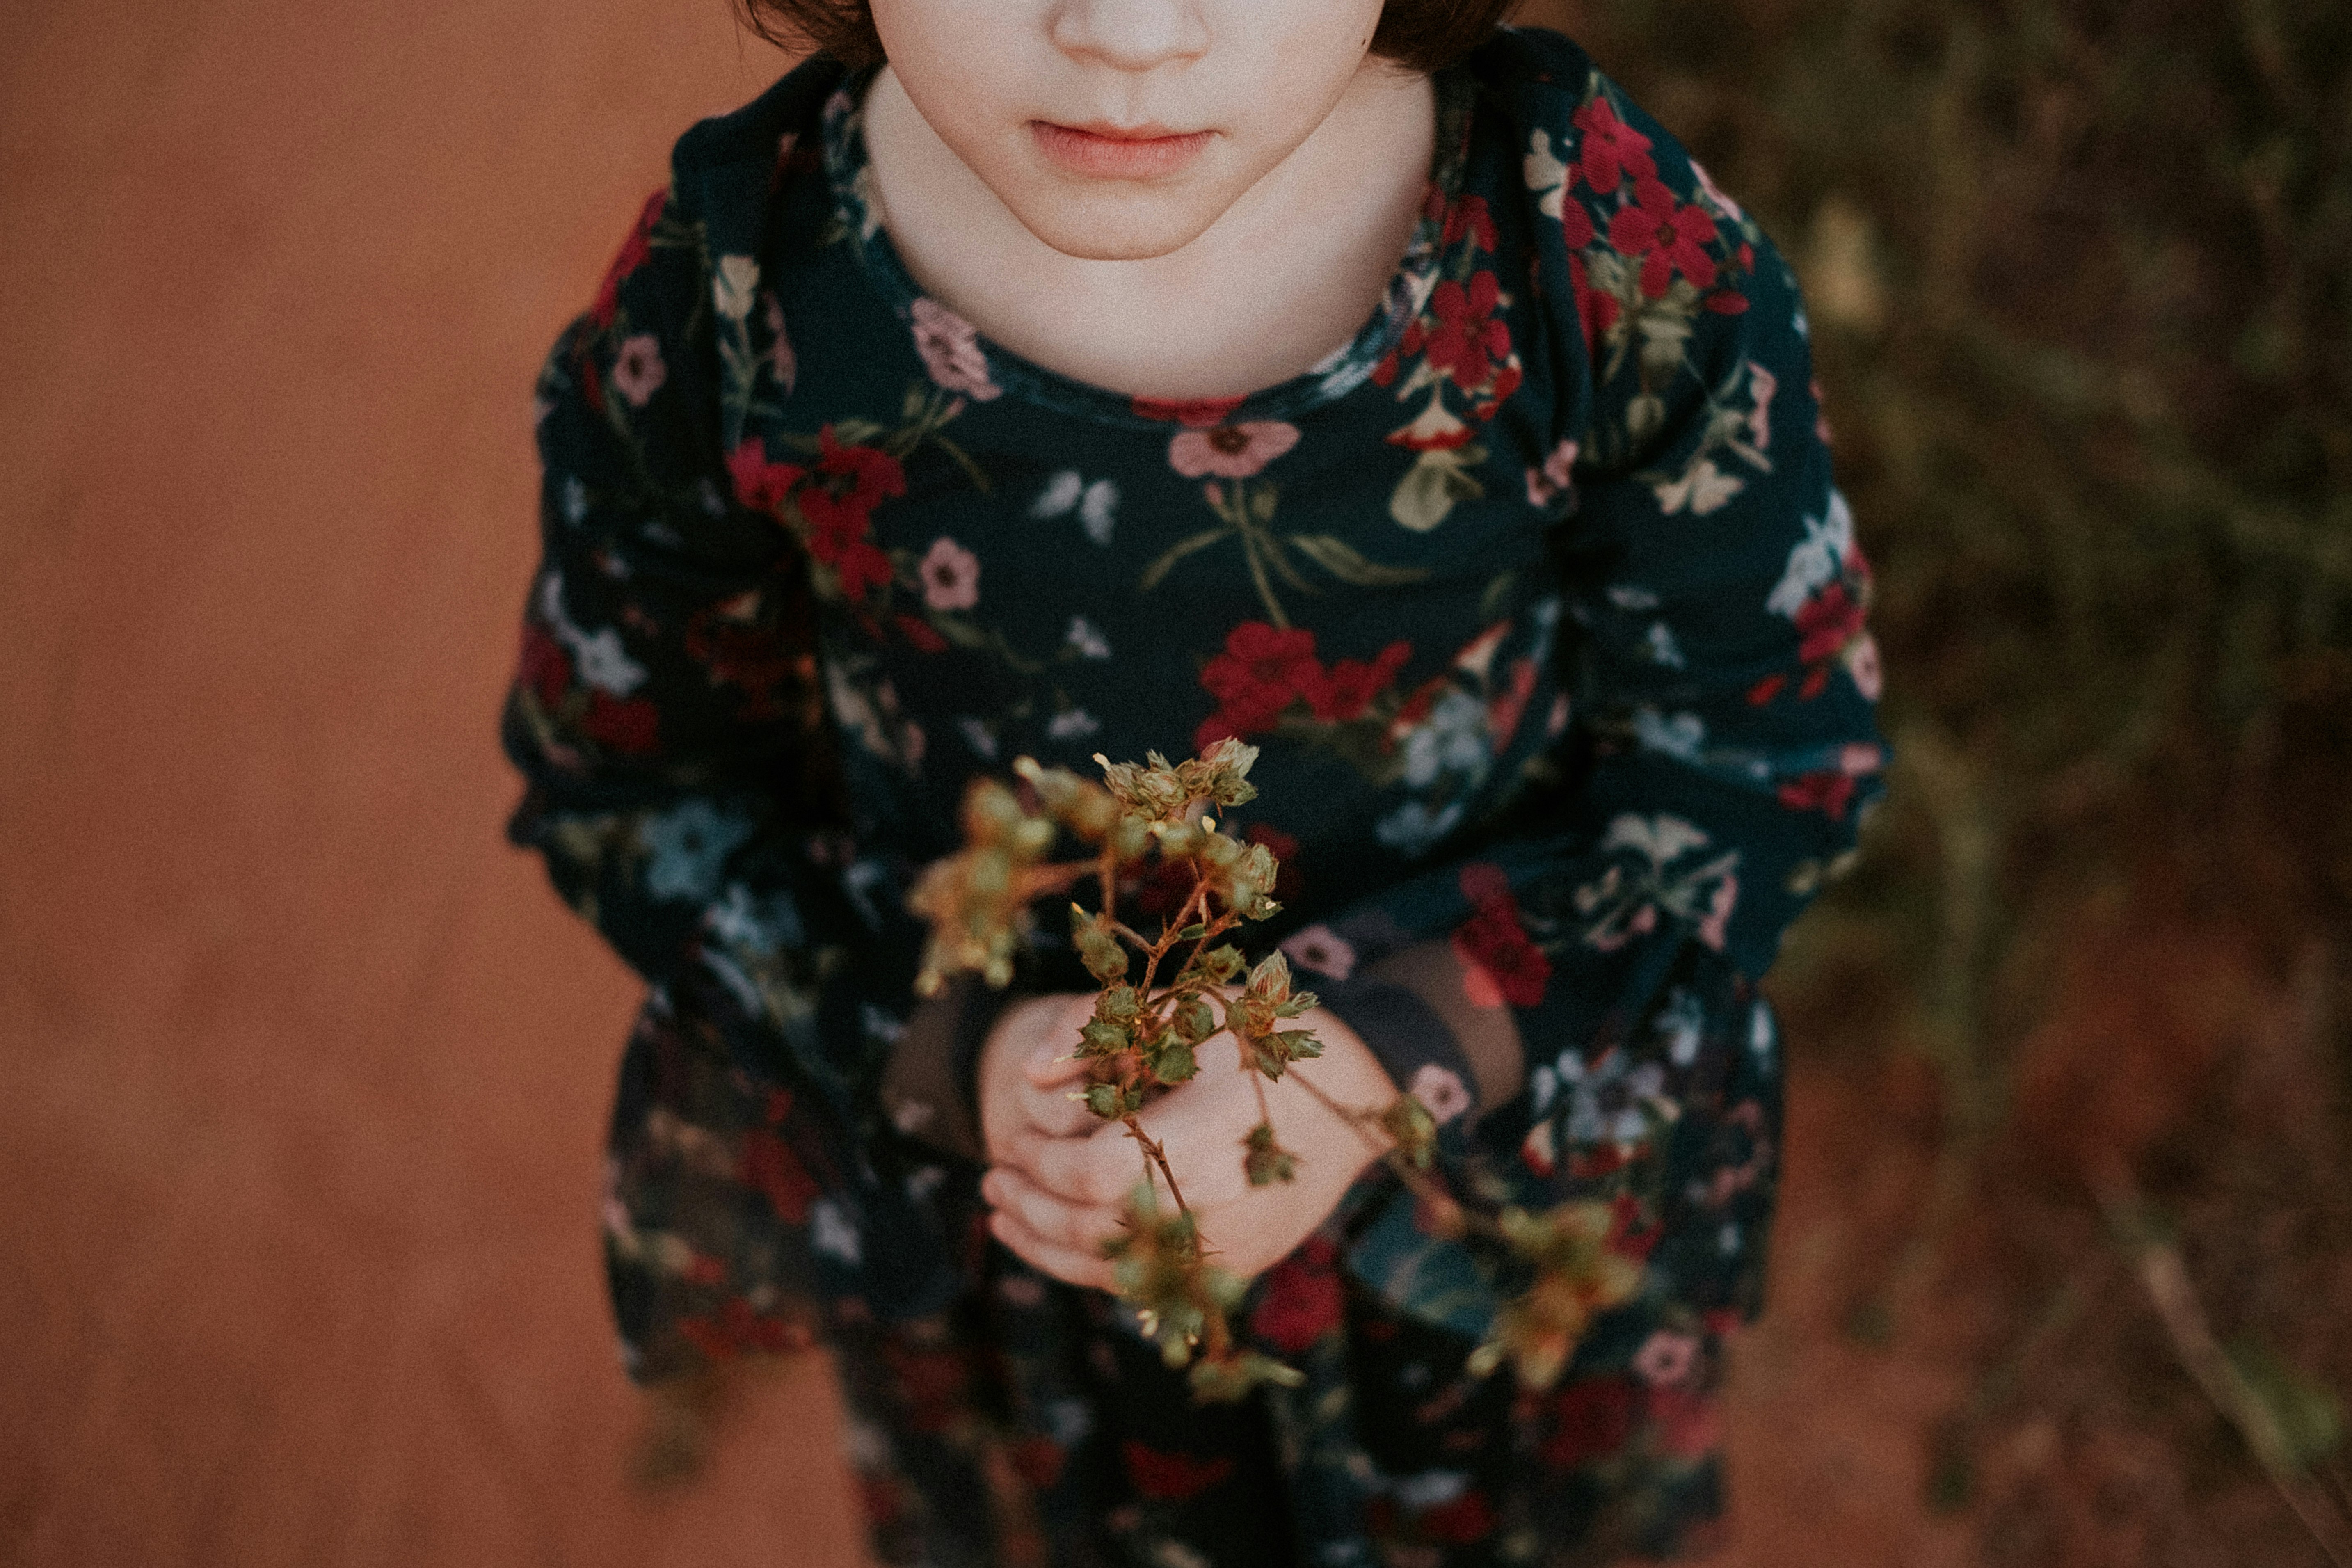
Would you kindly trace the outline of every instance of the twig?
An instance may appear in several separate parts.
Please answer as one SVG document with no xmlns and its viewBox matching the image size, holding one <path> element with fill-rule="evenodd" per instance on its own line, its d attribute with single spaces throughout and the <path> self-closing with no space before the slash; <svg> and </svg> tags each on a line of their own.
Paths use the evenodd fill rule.
<svg viewBox="0 0 2352 1568">
<path fill-rule="evenodd" d="M 1164 1152 L 1164 1146 L 1150 1138 L 1143 1131 L 1137 1118 L 1131 1115 L 1122 1119 L 1129 1135 L 1139 1143 L 1148 1159 L 1147 1179 L 1150 1173 L 1149 1164 L 1156 1164 L 1160 1173 L 1166 1182 L 1180 1212 L 1189 1215 L 1189 1208 Z"/>
<path fill-rule="evenodd" d="M 2092 1184 L 2111 1226 L 2131 1252 L 2133 1264 L 2185 1370 L 2216 1408 L 2234 1426 L 2278 1492 L 2336 1568 L 2352 1568 L 2352 1531 L 2323 1489 L 2305 1471 L 2270 1406 L 2244 1380 L 2211 1331 L 2177 1246 L 2149 1233 L 2143 1205 L 2128 1173 L 2118 1168 L 2102 1173 Z"/>
</svg>

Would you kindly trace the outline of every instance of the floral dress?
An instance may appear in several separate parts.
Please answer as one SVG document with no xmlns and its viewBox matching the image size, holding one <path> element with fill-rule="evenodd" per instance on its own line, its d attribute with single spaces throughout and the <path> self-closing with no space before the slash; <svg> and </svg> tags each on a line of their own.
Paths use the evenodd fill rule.
<svg viewBox="0 0 2352 1568">
<path fill-rule="evenodd" d="M 557 343 L 538 389 L 545 540 L 503 733 L 529 786 L 510 829 L 650 986 L 620 1072 L 604 1226 L 626 1362 L 644 1379 L 823 1340 L 838 1357 L 877 1553 L 888 1563 L 1562 1563 L 1692 1549 L 1719 1514 L 1723 1339 L 1758 1304 L 1780 1125 L 1778 1037 L 1756 984 L 1801 906 L 1844 858 L 1883 769 L 1866 571 L 1831 477 L 1793 279 L 1753 222 L 1565 38 L 1509 28 L 1436 80 L 1440 132 L 1423 216 L 1380 310 L 1324 363 L 1247 398 L 1173 404 L 1109 394 L 1010 355 L 916 288 L 875 217 L 860 124 L 861 79 L 819 56 L 743 110 L 690 131 L 590 309 Z M 1377 1170 L 1305 1245 L 1254 1284 L 1236 1322 L 1306 1380 L 1227 1406 L 1194 1404 L 1118 1301 L 1041 1277 L 986 1238 L 970 1132 L 971 1055 L 1002 998 L 969 985 L 917 1006 L 910 985 L 923 938 L 904 897 L 924 865 L 954 848 L 963 787 L 1027 754 L 1053 765 L 1188 752 L 1227 735 L 1258 744 L 1261 798 L 1231 824 L 1283 858 L 1282 915 L 1261 930 L 1440 1121 L 1439 1175 L 1470 1205 L 1613 1205 L 1610 1247 L 1642 1265 L 1639 1295 L 1599 1320 L 1550 1389 L 1465 1369 L 1515 1279 L 1439 1228 Z M 1047 921 L 1014 990 L 1092 989 Z"/>
</svg>

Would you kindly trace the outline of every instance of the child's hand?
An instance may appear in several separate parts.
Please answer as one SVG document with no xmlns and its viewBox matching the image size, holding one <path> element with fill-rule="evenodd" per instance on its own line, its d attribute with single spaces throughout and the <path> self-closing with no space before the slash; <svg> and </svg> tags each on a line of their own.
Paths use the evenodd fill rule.
<svg viewBox="0 0 2352 1568">
<path fill-rule="evenodd" d="M 1377 1111 L 1393 1101 L 1398 1091 L 1360 1038 L 1333 1015 L 1317 1008 L 1297 1022 L 1324 1042 L 1324 1056 L 1291 1066 L 1281 1082 L 1265 1084 L 1267 1112 L 1282 1146 L 1297 1155 L 1296 1180 L 1252 1188 L 1243 1169 L 1244 1139 L 1261 1118 L 1258 1098 L 1230 1035 L 1221 1033 L 1199 1047 L 1200 1076 L 1147 1107 L 1138 1120 L 1164 1150 L 1217 1265 L 1247 1279 L 1288 1254 L 1328 1215 L 1348 1187 L 1379 1152 L 1381 1146 L 1289 1079 L 1304 1074 L 1339 1106 Z M 1035 1268 L 1070 1284 L 1111 1289 L 1112 1268 L 1101 1256 L 1102 1243 L 1118 1233 L 1124 1198 L 1143 1174 L 1143 1155 L 1122 1124 L 1109 1123 L 1083 1137 L 1036 1141 L 1018 1168 L 1002 1163 L 986 1176 L 982 1192 L 994 1208 L 991 1230 L 1003 1244 Z"/>
<path fill-rule="evenodd" d="M 1064 993 L 1027 998 L 1008 1007 L 993 1026 L 982 1050 L 977 1088 L 982 1134 L 991 1164 L 1032 1168 L 1038 1148 L 1048 1141 L 1081 1135 L 1097 1121 L 1070 1092 L 1084 1078 L 1084 1064 L 1074 1057 L 1080 1029 L 1093 1015 L 1095 994 Z"/>
</svg>

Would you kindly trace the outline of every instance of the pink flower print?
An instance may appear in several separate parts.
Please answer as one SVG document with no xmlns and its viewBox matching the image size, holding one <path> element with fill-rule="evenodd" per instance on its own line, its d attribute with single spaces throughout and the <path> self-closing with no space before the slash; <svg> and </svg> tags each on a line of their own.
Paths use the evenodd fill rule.
<svg viewBox="0 0 2352 1568">
<path fill-rule="evenodd" d="M 1527 469 L 1527 487 L 1529 504 L 1538 509 L 1549 509 L 1555 500 L 1563 495 L 1570 496 L 1570 510 L 1573 509 L 1573 467 L 1580 454 L 1580 444 L 1573 440 L 1562 440 L 1540 466 Z"/>
<path fill-rule="evenodd" d="M 1504 686 L 1488 699 L 1486 718 L 1493 748 L 1498 754 L 1509 745 L 1535 689 L 1538 673 L 1535 659 L 1522 657 L 1513 661 Z"/>
<path fill-rule="evenodd" d="M 1458 1075 L 1437 1063 L 1429 1062 L 1417 1068 L 1407 1090 L 1426 1108 L 1438 1124 L 1446 1124 L 1470 1109 L 1473 1098 Z"/>
<path fill-rule="evenodd" d="M 1677 271 L 1702 292 L 1713 286 L 1719 269 L 1704 247 L 1718 238 L 1715 219 L 1696 204 L 1681 204 L 1664 184 L 1646 177 L 1635 184 L 1635 205 L 1621 209 L 1611 223 L 1610 244 L 1624 255 L 1643 258 L 1641 284 L 1643 293 L 1651 299 L 1662 298 Z"/>
<path fill-rule="evenodd" d="M 1778 378 L 1762 363 L 1751 361 L 1748 364 L 1750 395 L 1753 400 L 1753 407 L 1748 420 L 1748 429 L 1751 444 L 1759 453 L 1768 451 L 1770 444 L 1769 411 L 1779 386 Z"/>
<path fill-rule="evenodd" d="M 989 378 L 987 359 L 972 326 L 938 302 L 926 297 L 916 299 L 911 308 L 915 345 L 931 379 L 942 387 L 984 402 L 998 397 L 1002 390 Z"/>
<path fill-rule="evenodd" d="M 1692 171 L 1700 187 L 1709 200 L 1727 217 L 1736 223 L 1745 219 L 1744 210 L 1719 188 L 1706 169 L 1694 161 L 1691 165 Z"/>
<path fill-rule="evenodd" d="M 927 606 L 937 611 L 970 610 L 977 602 L 980 563 L 975 555 L 948 537 L 936 540 L 917 568 Z"/>
<path fill-rule="evenodd" d="M 1351 945 L 1325 924 L 1318 923 L 1296 933 L 1279 945 L 1295 966 L 1341 983 L 1350 978 L 1358 958 Z"/>
<path fill-rule="evenodd" d="M 1722 952 L 1727 940 L 1728 921 L 1736 907 L 1738 894 L 1738 883 L 1736 876 L 1727 874 L 1716 889 L 1707 915 L 1698 923 L 1697 933 L 1703 942 L 1713 951 Z M 1650 914 L 1652 910 L 1645 909 L 1643 914 Z"/>
<path fill-rule="evenodd" d="M 1876 701 L 1881 694 L 1883 679 L 1879 650 L 1873 635 L 1864 630 L 1845 645 L 1843 655 L 1846 668 L 1857 689 L 1865 700 Z"/>
<path fill-rule="evenodd" d="M 1195 479 L 1210 475 L 1236 479 L 1251 478 L 1297 445 L 1300 435 L 1296 426 L 1282 421 L 1246 421 L 1240 424 L 1185 429 L 1171 439 L 1169 455 L 1171 467 L 1181 476 Z"/>
<path fill-rule="evenodd" d="M 610 383 L 633 407 L 642 408 L 667 377 L 657 337 L 651 333 L 639 333 L 624 340 L 610 375 Z"/>
<path fill-rule="evenodd" d="M 1650 1335 L 1634 1355 L 1632 1368 L 1648 1384 L 1656 1388 L 1681 1383 L 1689 1375 L 1697 1359 L 1698 1342 L 1693 1335 L 1661 1329 Z"/>
<path fill-rule="evenodd" d="M 770 353 L 770 363 L 779 385 L 786 396 L 792 395 L 796 381 L 797 363 L 795 352 L 787 332 L 785 320 L 781 305 L 772 293 L 764 294 L 764 318 L 774 342 Z"/>
</svg>

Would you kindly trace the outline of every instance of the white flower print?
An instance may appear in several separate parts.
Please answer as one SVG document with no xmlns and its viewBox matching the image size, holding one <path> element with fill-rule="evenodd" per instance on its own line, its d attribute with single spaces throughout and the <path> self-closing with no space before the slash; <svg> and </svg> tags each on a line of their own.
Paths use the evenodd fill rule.
<svg viewBox="0 0 2352 1568">
<path fill-rule="evenodd" d="M 1426 1108 L 1438 1124 L 1444 1125 L 1469 1110 L 1473 1098 L 1458 1075 L 1437 1063 L 1429 1062 L 1417 1068 L 1407 1090 Z"/>
<path fill-rule="evenodd" d="M 862 1252 L 861 1238 L 857 1230 L 833 1199 L 820 1198 L 811 1203 L 808 1213 L 811 1223 L 811 1245 L 817 1250 L 851 1265 L 858 1264 Z"/>
<path fill-rule="evenodd" d="M 1107 478 L 1087 483 L 1076 469 L 1056 471 L 1031 508 L 1030 516 L 1043 520 L 1059 518 L 1076 510 L 1088 539 L 1098 546 L 1108 546 L 1115 525 L 1115 513 L 1119 496 L 1116 482 Z"/>
<path fill-rule="evenodd" d="M 1825 518 L 1803 518 L 1807 538 L 1790 550 L 1783 575 L 1765 603 L 1768 609 L 1793 620 L 1817 590 L 1840 578 L 1845 560 L 1853 552 L 1853 515 L 1843 495 L 1832 489 Z"/>
<path fill-rule="evenodd" d="M 1656 929 L 1662 916 L 1690 921 L 1703 943 L 1719 951 L 1727 939 L 1728 920 L 1738 901 L 1739 850 L 1733 849 L 1702 860 L 1695 858 L 1712 845 L 1707 834 L 1685 819 L 1666 813 L 1648 817 L 1628 813 L 1614 817 L 1604 834 L 1600 849 L 1622 857 L 1598 878 L 1575 890 L 1574 904 L 1590 921 L 1583 940 L 1597 951 L 1611 952 Z"/>
<path fill-rule="evenodd" d="M 579 637 L 572 645 L 579 679 L 586 685 L 616 697 L 625 696 L 647 679 L 646 669 L 627 656 L 616 628 L 604 627 L 592 636 Z"/>
<path fill-rule="evenodd" d="M 1111 657 L 1111 647 L 1100 631 L 1083 616 L 1073 616 L 1066 634 L 1066 645 L 1082 658 L 1092 659 L 1106 659 Z"/>
<path fill-rule="evenodd" d="M 667 369 L 661 355 L 658 337 L 651 333 L 637 333 L 623 341 L 610 375 L 611 384 L 633 407 L 642 408 L 667 380 Z"/>
<path fill-rule="evenodd" d="M 1088 484 L 1079 504 L 1080 521 L 1090 542 L 1099 547 L 1106 547 L 1111 542 L 1118 490 L 1113 480 L 1106 478 Z"/>
<path fill-rule="evenodd" d="M 1523 159 L 1523 175 L 1528 190 L 1538 195 L 1538 211 L 1556 220 L 1562 219 L 1565 189 L 1569 179 L 1568 167 L 1562 160 L 1552 153 L 1549 133 L 1538 128 L 1530 133 L 1529 150 Z"/>
<path fill-rule="evenodd" d="M 757 262 L 751 256 L 730 255 L 719 258 L 713 275 L 713 306 L 719 316 L 739 325 L 747 320 L 753 307 L 761 276 Z"/>
<path fill-rule="evenodd" d="M 976 556 L 951 539 L 943 536 L 935 541 L 917 568 L 927 605 L 935 611 L 966 611 L 977 604 L 980 563 Z"/>
<path fill-rule="evenodd" d="M 1098 731 L 1100 722 L 1082 708 L 1074 708 L 1056 712 L 1047 723 L 1048 737 L 1060 742 L 1090 736 Z"/>
<path fill-rule="evenodd" d="M 1423 722 L 1408 733 L 1404 744 L 1403 781 L 1416 788 L 1427 786 L 1446 772 L 1482 774 L 1488 758 L 1486 706 L 1469 694 L 1454 688 L 1439 699 Z"/>
<path fill-rule="evenodd" d="M 647 670 L 628 657 L 616 628 L 605 627 L 590 636 L 571 620 L 563 605 L 561 576 L 552 573 L 541 581 L 539 600 L 541 616 L 555 637 L 572 654 L 579 677 L 584 684 L 615 698 L 626 697 L 647 679 Z"/>
<path fill-rule="evenodd" d="M 589 493 L 583 482 L 575 476 L 566 476 L 561 489 L 561 503 L 562 512 L 567 523 L 576 526 L 586 519 L 590 504 Z"/>
<path fill-rule="evenodd" d="M 1381 842 L 1409 857 L 1421 855 L 1449 834 L 1463 816 L 1464 806 L 1458 800 L 1433 813 L 1423 801 L 1411 800 L 1375 824 L 1375 836 Z"/>
<path fill-rule="evenodd" d="M 1325 924 L 1318 923 L 1301 930 L 1280 944 L 1281 950 L 1295 966 L 1336 981 L 1345 982 L 1352 975 L 1358 958 L 1352 946 Z"/>
<path fill-rule="evenodd" d="M 976 330 L 954 312 L 926 296 L 915 300 L 911 308 L 914 343 L 930 378 L 941 387 L 986 402 L 1001 395 L 1002 389 L 990 379 L 986 353 L 980 346 Z"/>
<path fill-rule="evenodd" d="M 1685 711 L 1668 716 L 1653 708 L 1643 707 L 1634 711 L 1633 725 L 1636 741 L 1643 748 L 1689 763 L 1697 762 L 1706 738 L 1706 725 L 1698 715 Z"/>
<path fill-rule="evenodd" d="M 1663 620 L 1653 624 L 1644 640 L 1651 659 L 1664 668 L 1679 669 L 1685 667 L 1685 658 L 1671 626 Z"/>
<path fill-rule="evenodd" d="M 1701 458 L 1678 479 L 1662 481 L 1653 486 L 1662 513 L 1672 516 L 1687 510 L 1692 516 L 1705 516 L 1721 509 L 1745 489 L 1745 480 L 1718 471 L 1710 458 Z"/>
<path fill-rule="evenodd" d="M 752 826 L 747 818 L 721 813 L 708 801 L 692 797 L 667 813 L 650 815 L 641 821 L 638 837 L 649 857 L 644 886 L 658 900 L 707 900 L 717 889 L 726 858 L 751 835 Z"/>
<path fill-rule="evenodd" d="M 992 727 L 979 717 L 966 716 L 957 720 L 957 728 L 971 751 L 983 759 L 992 761 L 997 757 L 999 751 L 998 742 Z"/>
</svg>

